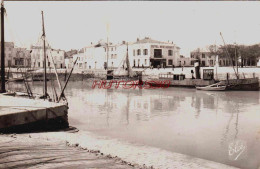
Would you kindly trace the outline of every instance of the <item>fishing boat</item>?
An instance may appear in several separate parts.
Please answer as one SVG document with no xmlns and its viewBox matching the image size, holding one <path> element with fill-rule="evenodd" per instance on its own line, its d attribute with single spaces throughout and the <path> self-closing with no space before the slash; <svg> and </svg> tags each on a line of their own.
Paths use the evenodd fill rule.
<svg viewBox="0 0 260 169">
<path fill-rule="evenodd" d="M 246 78 L 245 75 L 243 79 L 239 78 L 238 68 L 238 64 L 236 64 L 236 71 L 234 65 L 233 60 L 230 55 L 227 49 L 226 44 L 223 37 L 221 32 L 220 31 L 220 35 L 222 39 L 225 49 L 227 55 L 231 61 L 233 69 L 235 73 L 236 77 L 236 79 L 229 79 L 228 73 L 227 75 L 227 79 L 225 80 L 221 80 L 219 84 L 227 86 L 226 90 L 231 90 L 248 91 L 258 91 L 259 89 L 259 78 L 254 76 L 253 78 Z M 235 58 L 237 61 L 236 51 L 236 47 L 235 50 Z"/>
<path fill-rule="evenodd" d="M 129 82 L 130 84 L 130 81 L 138 81 L 142 80 L 141 75 L 138 75 L 134 72 L 133 71 L 130 65 L 128 54 L 128 42 L 126 45 L 127 50 L 126 53 L 125 58 L 123 58 L 120 64 L 116 70 L 107 70 L 107 77 L 106 79 L 109 84 L 110 80 L 112 83 L 116 83 L 120 81 Z M 123 83 L 119 85 L 126 84 L 124 83 Z"/>
<path fill-rule="evenodd" d="M 202 87 L 197 86 L 196 88 L 197 90 L 212 91 L 225 91 L 227 87 L 228 86 L 222 85 L 221 85 L 217 83 L 218 84 L 213 84 L 208 86 Z"/>
</svg>

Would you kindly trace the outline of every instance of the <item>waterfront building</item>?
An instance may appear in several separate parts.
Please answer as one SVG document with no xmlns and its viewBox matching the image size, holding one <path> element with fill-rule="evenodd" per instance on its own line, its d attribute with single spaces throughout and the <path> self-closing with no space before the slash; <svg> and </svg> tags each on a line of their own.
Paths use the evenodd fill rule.
<svg viewBox="0 0 260 169">
<path fill-rule="evenodd" d="M 52 68 L 53 68 L 52 61 L 51 57 L 52 57 L 54 61 L 55 67 L 59 69 L 61 68 L 65 68 L 65 51 L 63 50 L 57 49 L 59 50 L 53 49 L 49 46 L 51 45 L 46 45 L 46 54 L 47 58 L 46 63 L 47 68 L 51 67 Z M 41 45 L 32 45 L 31 48 L 32 52 L 31 53 L 31 67 L 34 68 L 43 68 L 44 62 L 44 58 L 43 45 L 39 44 Z"/>
<path fill-rule="evenodd" d="M 74 54 L 73 57 L 73 62 L 78 57 L 77 63 L 76 64 L 76 68 L 79 69 L 85 70 L 90 69 L 106 69 L 108 65 L 109 70 L 110 69 L 115 69 L 119 67 L 120 67 L 120 63 L 122 66 L 122 62 L 123 62 L 126 55 L 126 45 L 124 42 L 121 44 L 115 44 L 109 43 L 109 45 L 103 41 L 101 40 L 96 44 L 92 44 L 88 46 L 83 48 L 78 54 Z"/>
<path fill-rule="evenodd" d="M 210 53 L 209 47 L 204 47 L 206 48 L 198 48 L 190 52 L 191 64 L 192 65 L 194 65 L 194 60 L 198 60 L 200 64 L 200 66 L 205 67 L 213 67 L 216 63 L 217 65 L 217 55 L 216 55 L 211 52 Z M 218 65 L 221 66 L 232 66 L 232 63 L 230 59 L 228 58 L 218 58 Z"/>
<path fill-rule="evenodd" d="M 133 67 L 149 67 L 151 66 L 155 68 L 160 67 L 170 67 L 175 66 L 179 63 L 177 61 L 180 57 L 179 50 L 181 49 L 172 42 L 163 42 L 151 39 L 152 38 L 146 37 L 143 39 L 139 40 L 139 39 L 134 43 L 129 46 L 129 51 L 130 65 Z"/>
<path fill-rule="evenodd" d="M 179 59 L 176 61 L 178 62 L 177 67 L 193 67 L 194 65 L 194 63 L 196 59 L 195 58 L 185 57 L 181 55 Z"/>
<path fill-rule="evenodd" d="M 28 50 L 25 48 L 21 48 L 15 47 L 14 43 L 12 42 L 5 42 L 5 67 L 30 67 L 31 65 L 31 57 L 30 50 Z M 0 48 L 1 50 L 1 46 Z M 1 57 L 0 59 L 1 61 Z"/>
<path fill-rule="evenodd" d="M 180 56 L 179 52 L 180 48 L 171 42 L 161 42 L 147 37 L 141 40 L 137 39 L 137 41 L 133 43 L 127 43 L 123 40 L 122 43 L 115 44 L 109 43 L 109 45 L 105 42 L 101 40 L 96 45 L 92 44 L 88 46 L 81 49 L 82 53 L 73 55 L 74 61 L 76 57 L 80 57 L 77 62 L 76 68 L 81 69 L 107 69 L 107 65 L 109 69 L 116 69 L 119 67 L 126 67 L 126 62 L 127 46 L 128 44 L 128 56 L 131 67 L 136 68 L 146 68 L 151 66 L 155 68 L 160 67 L 172 67 L 173 65 L 177 65 L 177 61 Z"/>
</svg>

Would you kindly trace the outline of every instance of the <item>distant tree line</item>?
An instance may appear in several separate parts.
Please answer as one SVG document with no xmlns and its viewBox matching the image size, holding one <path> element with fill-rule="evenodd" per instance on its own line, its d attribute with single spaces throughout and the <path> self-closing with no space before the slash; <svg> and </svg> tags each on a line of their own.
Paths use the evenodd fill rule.
<svg viewBox="0 0 260 169">
<path fill-rule="evenodd" d="M 217 47 L 214 45 L 209 46 L 210 53 L 219 56 L 219 58 L 227 58 L 233 61 L 233 65 L 236 65 L 236 62 L 239 61 L 238 65 L 242 66 L 240 67 L 247 66 L 256 66 L 258 60 L 260 56 L 260 45 L 258 44 L 248 46 L 244 45 L 240 45 L 228 44 L 225 46 L 221 46 Z"/>
</svg>

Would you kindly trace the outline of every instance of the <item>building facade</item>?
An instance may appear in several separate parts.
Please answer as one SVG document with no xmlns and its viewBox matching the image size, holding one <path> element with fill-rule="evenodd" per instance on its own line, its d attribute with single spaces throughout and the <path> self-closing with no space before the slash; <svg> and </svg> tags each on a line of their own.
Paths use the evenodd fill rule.
<svg viewBox="0 0 260 169">
<path fill-rule="evenodd" d="M 31 65 L 31 55 L 30 50 L 28 50 L 25 48 L 21 48 L 15 47 L 13 42 L 5 42 L 5 67 L 30 67 Z M 0 48 L 1 50 L 1 46 Z M 1 57 L 0 59 L 1 61 Z"/>
<path fill-rule="evenodd" d="M 180 57 L 179 50 L 180 52 L 180 48 L 174 44 L 169 42 L 162 42 L 146 37 L 145 38 L 141 40 L 137 39 L 136 43 L 131 44 L 129 48 L 130 50 L 129 54 L 130 56 L 130 60 L 131 66 L 136 67 L 149 67 L 151 66 L 155 68 L 160 67 L 169 67 L 176 66 L 178 62 L 177 62 Z"/>
<path fill-rule="evenodd" d="M 230 59 L 226 58 L 218 58 L 217 55 L 212 54 L 208 48 L 198 48 L 190 53 L 191 63 L 193 66 L 194 62 L 193 60 L 198 60 L 200 64 L 200 66 L 205 67 L 211 67 L 215 66 L 216 63 L 217 65 L 217 59 L 218 61 L 218 65 L 221 66 L 232 66 L 232 63 Z"/>
<path fill-rule="evenodd" d="M 109 45 L 102 41 L 101 41 L 94 45 L 92 44 L 89 46 L 85 47 L 77 54 L 73 55 L 73 60 L 74 62 L 78 56 L 77 64 L 76 62 L 76 68 L 79 69 L 106 69 L 107 67 L 110 69 L 116 69 L 122 65 L 124 61 L 124 59 L 126 55 L 126 48 L 127 48 L 125 43 L 119 44 L 114 44 L 110 43 Z"/>
<path fill-rule="evenodd" d="M 109 43 L 109 45 L 103 41 L 98 42 L 98 44 L 88 46 L 83 48 L 81 53 L 73 55 L 74 60 L 79 56 L 77 63 L 76 68 L 81 69 L 106 69 L 107 67 L 110 69 L 116 69 L 121 66 L 122 68 L 126 67 L 126 57 L 128 52 L 128 56 L 129 62 L 131 67 L 136 68 L 158 67 L 172 67 L 173 65 L 177 65 L 180 56 L 179 52 L 180 48 L 173 43 L 156 41 L 146 37 L 141 40 L 137 39 L 137 41 L 133 43 L 126 43 L 124 40 L 122 43 L 116 44 Z"/>
<path fill-rule="evenodd" d="M 47 68 L 53 68 L 52 62 L 52 58 L 53 58 L 56 69 L 65 68 L 65 52 L 64 50 L 60 50 L 52 49 L 48 44 L 45 49 L 46 49 L 46 57 L 47 55 L 46 64 Z M 31 46 L 31 67 L 34 68 L 43 68 L 44 66 L 44 57 L 43 46 L 41 45 L 34 45 L 36 46 Z"/>
</svg>

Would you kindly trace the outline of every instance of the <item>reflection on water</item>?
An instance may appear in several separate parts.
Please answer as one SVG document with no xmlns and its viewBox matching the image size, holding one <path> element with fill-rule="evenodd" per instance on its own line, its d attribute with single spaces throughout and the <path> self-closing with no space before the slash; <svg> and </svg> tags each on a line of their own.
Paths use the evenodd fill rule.
<svg viewBox="0 0 260 169">
<path fill-rule="evenodd" d="M 175 88 L 146 90 L 136 89 L 91 89 L 91 82 L 70 82 L 66 91 L 66 96 L 69 101 L 69 116 L 70 124 L 77 127 L 82 130 L 90 131 L 97 134 L 125 140 L 129 142 L 137 143 L 152 146 L 171 151 L 190 155 L 231 165 L 244 168 L 257 168 L 260 163 L 260 119 L 259 92 L 241 92 L 237 91 L 227 92 L 218 92 L 196 91 L 195 89 Z M 245 141 L 247 145 L 247 154 L 246 158 L 234 160 L 230 160 L 228 154 L 228 146 L 234 139 L 239 139 Z M 32 84 L 34 93 L 42 93 L 42 84 L 38 82 Z M 21 90 L 26 91 L 22 84 L 10 84 L 7 87 L 14 90 Z"/>
</svg>

